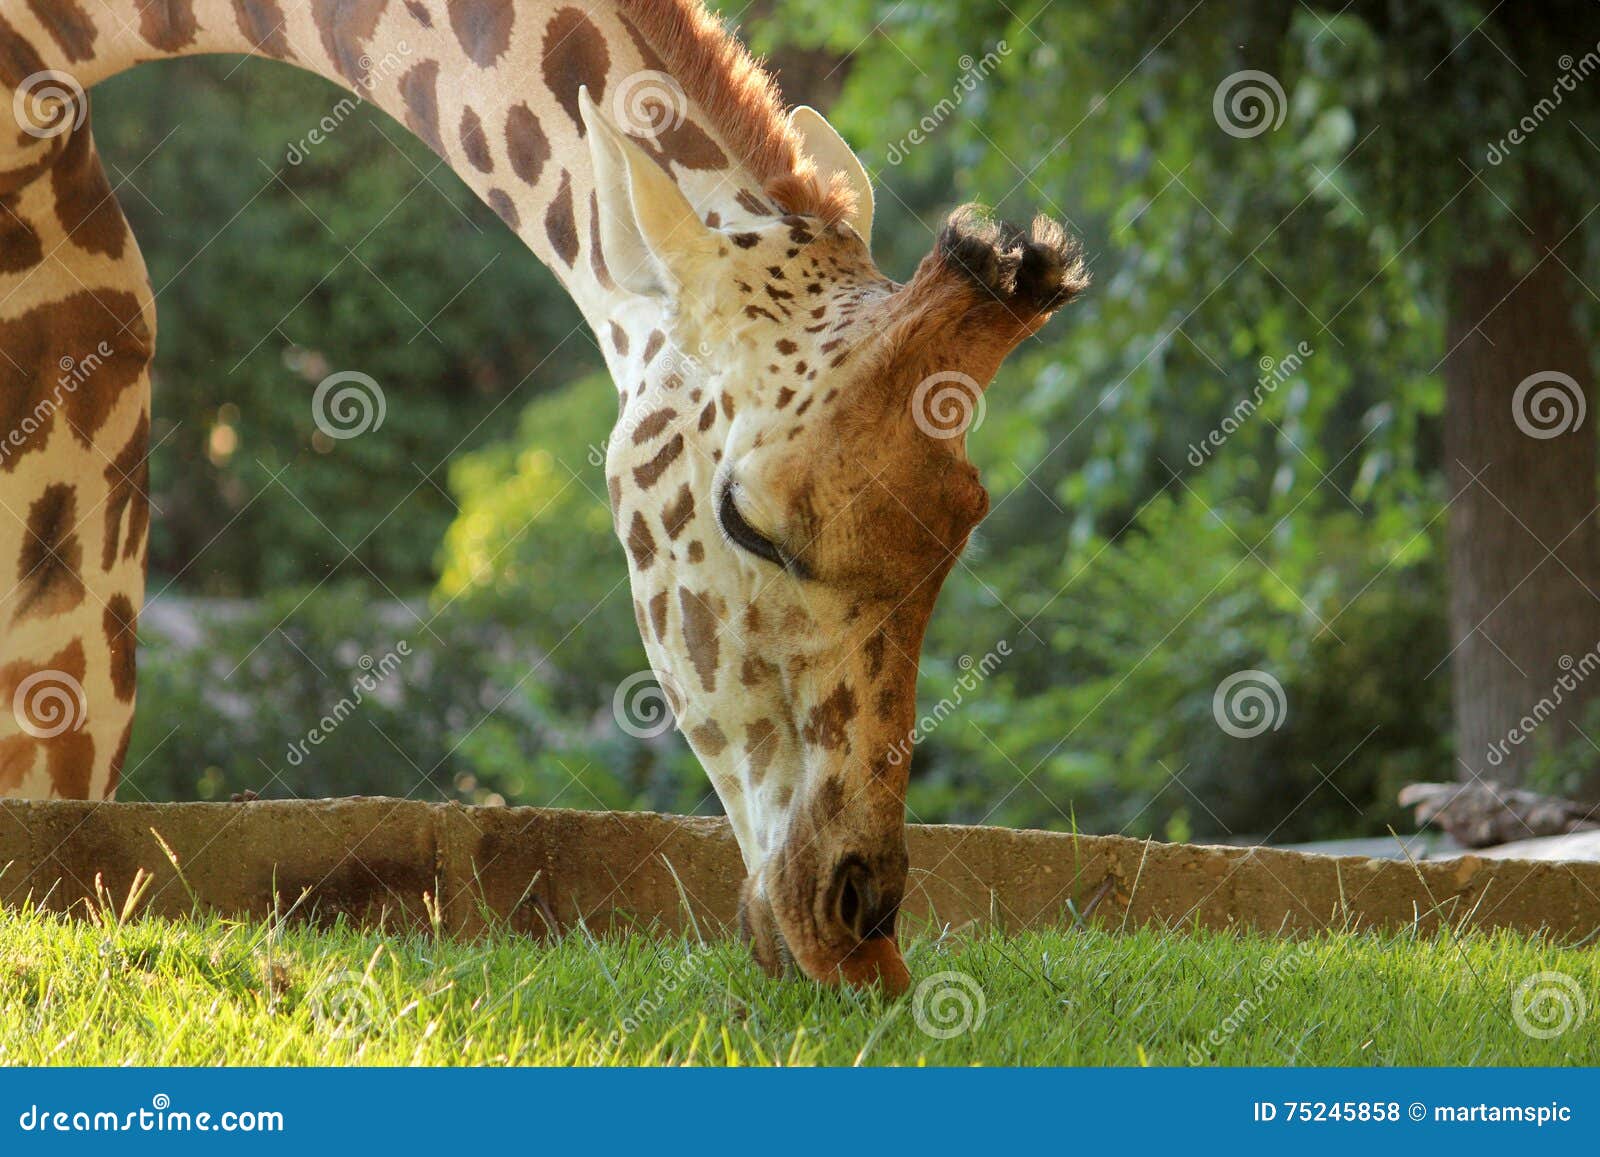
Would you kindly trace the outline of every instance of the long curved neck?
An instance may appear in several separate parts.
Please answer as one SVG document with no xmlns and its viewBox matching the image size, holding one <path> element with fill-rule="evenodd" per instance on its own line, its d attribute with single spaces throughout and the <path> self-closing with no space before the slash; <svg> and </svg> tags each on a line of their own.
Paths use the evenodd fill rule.
<svg viewBox="0 0 1600 1157">
<path fill-rule="evenodd" d="M 581 84 L 603 107 L 663 129 L 647 135 L 649 145 L 702 215 L 736 216 L 760 187 L 663 65 L 661 53 L 616 2 L 541 0 L 0 0 L 0 64 L 10 73 L 36 66 L 65 74 L 85 88 L 147 60 L 210 53 L 239 53 L 281 60 L 320 74 L 393 115 L 438 153 L 558 276 L 594 328 L 614 316 L 626 295 L 614 285 L 599 250 L 589 152 L 577 106 Z M 306 151 L 340 119 L 330 115 L 288 149 Z"/>
</svg>

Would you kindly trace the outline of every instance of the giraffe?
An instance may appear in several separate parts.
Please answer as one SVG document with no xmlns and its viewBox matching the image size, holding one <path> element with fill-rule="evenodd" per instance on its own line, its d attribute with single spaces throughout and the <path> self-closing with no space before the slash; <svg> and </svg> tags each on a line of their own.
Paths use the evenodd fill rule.
<svg viewBox="0 0 1600 1157">
<path fill-rule="evenodd" d="M 874 195 L 864 166 L 819 112 L 784 106 L 772 80 L 698 0 L 146 0 L 0 0 L 0 103 L 18 122 L 0 128 L 0 588 L 0 793 L 16 796 L 112 799 L 133 726 L 136 629 L 147 552 L 150 367 L 156 335 L 154 292 L 91 139 L 88 88 L 145 60 L 204 53 L 241 53 L 278 59 L 322 75 L 395 116 L 445 160 L 560 280 L 593 330 L 618 391 L 619 415 L 604 458 L 608 494 L 649 664 L 725 809 L 748 871 L 740 895 L 740 930 L 764 970 L 899 992 L 910 982 L 895 930 L 907 879 L 904 743 L 913 726 L 918 658 L 937 592 L 989 504 L 964 442 L 973 411 L 1004 357 L 1088 284 L 1079 247 L 1044 217 L 1026 229 L 995 223 L 971 206 L 953 212 L 909 281 L 886 278 L 870 256 Z"/>
</svg>

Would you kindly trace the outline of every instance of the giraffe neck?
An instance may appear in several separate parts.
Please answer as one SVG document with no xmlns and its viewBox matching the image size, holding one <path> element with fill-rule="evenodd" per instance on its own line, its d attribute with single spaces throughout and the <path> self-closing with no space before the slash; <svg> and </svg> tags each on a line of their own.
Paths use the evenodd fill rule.
<svg viewBox="0 0 1600 1157">
<path fill-rule="evenodd" d="M 394 116 L 435 151 L 559 278 L 596 332 L 638 303 L 616 286 L 600 252 L 589 151 L 579 113 L 580 85 L 626 127 L 664 164 L 699 212 L 715 221 L 771 211 L 756 191 L 761 187 L 690 99 L 622 0 L 577 5 L 550 0 L 25 0 L 0 14 L 0 63 L 10 57 L 10 71 L 49 69 L 63 73 L 85 88 L 148 60 L 213 53 L 243 54 L 280 60 L 322 75 Z M 307 149 L 291 145 L 286 164 L 313 147 L 323 126 L 308 126 Z"/>
</svg>

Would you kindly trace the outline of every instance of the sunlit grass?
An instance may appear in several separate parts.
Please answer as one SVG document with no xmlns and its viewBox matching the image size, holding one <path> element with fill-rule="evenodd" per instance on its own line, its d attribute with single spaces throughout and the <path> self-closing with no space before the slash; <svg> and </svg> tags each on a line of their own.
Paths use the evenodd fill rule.
<svg viewBox="0 0 1600 1157">
<path fill-rule="evenodd" d="M 737 943 L 573 935 L 546 944 L 499 932 L 469 943 L 431 936 L 219 920 L 73 920 L 26 910 L 0 913 L 0 1064 L 836 1064 L 1145 1064 L 1519 1065 L 1600 1063 L 1600 965 L 1594 951 L 1509 935 L 1328 934 L 1297 942 L 1249 934 L 1077 931 L 913 939 L 907 957 L 923 991 L 897 1001 L 764 977 Z M 1530 975 L 1564 973 L 1588 1007 L 1588 1020 L 1546 1040 L 1522 1032 L 1513 1015 L 1516 990 Z M 1560 1023 L 1561 1003 L 1550 999 L 1533 1007 L 1533 1028 Z"/>
</svg>

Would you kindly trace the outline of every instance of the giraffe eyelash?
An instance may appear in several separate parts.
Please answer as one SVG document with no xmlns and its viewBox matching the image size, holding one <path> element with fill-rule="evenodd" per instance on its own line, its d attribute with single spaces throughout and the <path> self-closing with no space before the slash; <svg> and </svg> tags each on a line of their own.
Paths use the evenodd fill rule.
<svg viewBox="0 0 1600 1157">
<path fill-rule="evenodd" d="M 718 524 L 729 541 L 747 552 L 781 567 L 798 578 L 809 578 L 809 570 L 802 562 L 789 556 L 747 521 L 739 510 L 733 496 L 733 487 L 731 482 L 723 487 L 717 513 Z"/>
</svg>

